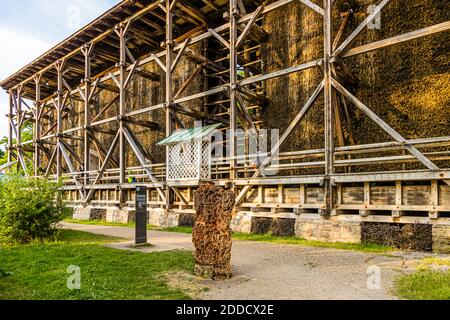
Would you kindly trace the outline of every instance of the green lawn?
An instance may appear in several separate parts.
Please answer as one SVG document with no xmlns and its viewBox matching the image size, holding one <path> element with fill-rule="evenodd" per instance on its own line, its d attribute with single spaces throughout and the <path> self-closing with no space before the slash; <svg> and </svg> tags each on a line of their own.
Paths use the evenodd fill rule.
<svg viewBox="0 0 450 320">
<path fill-rule="evenodd" d="M 266 242 L 282 244 L 288 244 L 322 248 L 328 248 L 346 250 L 350 250 L 377 253 L 385 253 L 393 250 L 393 248 L 381 245 L 366 243 L 367 244 L 347 243 L 330 243 L 326 242 L 305 240 L 297 237 L 278 237 L 270 235 L 265 235 L 241 233 L 233 233 L 233 239 L 241 241 L 251 241 Z M 102 221 L 80 221 L 71 219 L 67 219 L 64 221 L 68 222 L 89 225 L 96 225 L 120 227 L 134 227 L 134 223 L 125 224 L 115 223 L 110 223 Z M 192 233 L 192 228 L 188 227 L 159 228 L 154 226 L 149 225 L 148 230 L 156 230 L 170 232 L 184 233 L 188 234 Z"/>
<path fill-rule="evenodd" d="M 166 299 L 191 299 L 188 295 L 181 290 L 169 286 L 164 279 L 164 274 L 168 272 L 186 272 L 190 273 L 193 268 L 193 260 L 192 253 L 187 251 L 177 251 L 147 254 L 136 252 L 123 251 L 105 247 L 101 244 L 120 241 L 124 239 L 86 233 L 77 231 L 63 230 L 55 241 L 38 244 L 15 246 L 1 246 L 0 263 L 0 290 L 0 300 L 9 299 L 28 299 L 32 300 L 51 299 L 73 300 L 84 299 L 116 299 L 121 300 L 134 299 Z M 81 290 L 72 290 L 67 289 L 67 281 L 71 274 L 67 273 L 67 268 L 72 265 L 80 267 L 81 275 Z"/>
<path fill-rule="evenodd" d="M 118 223 L 108 222 L 100 220 L 78 220 L 70 218 L 66 218 L 65 220 L 64 218 L 64 222 L 77 224 L 86 225 L 110 226 L 113 227 L 129 227 L 133 228 L 135 227 L 135 223 Z M 149 230 L 154 228 L 154 226 L 148 225 Z"/>
<path fill-rule="evenodd" d="M 424 259 L 417 268 L 417 272 L 410 274 L 406 274 L 399 277 L 396 282 L 396 289 L 397 293 L 401 298 L 413 300 L 450 300 L 450 259 L 433 259 Z"/>
</svg>

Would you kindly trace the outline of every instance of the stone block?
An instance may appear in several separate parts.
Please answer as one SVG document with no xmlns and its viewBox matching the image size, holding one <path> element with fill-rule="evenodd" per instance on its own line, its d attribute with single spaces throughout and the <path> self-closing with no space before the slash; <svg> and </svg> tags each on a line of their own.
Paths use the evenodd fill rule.
<svg viewBox="0 0 450 320">
<path fill-rule="evenodd" d="M 115 208 L 108 208 L 106 214 L 106 220 L 107 222 L 120 223 L 126 224 L 127 223 L 134 222 L 135 220 L 135 212 L 134 210 L 130 210 Z"/>
<path fill-rule="evenodd" d="M 232 220 L 231 223 L 231 228 L 234 232 L 249 233 L 251 232 L 251 226 L 252 218 L 253 214 L 248 212 L 238 212 L 238 213 L 234 215 Z"/>
<path fill-rule="evenodd" d="M 311 240 L 329 242 L 336 242 L 361 243 L 361 227 L 359 222 L 332 221 L 318 217 L 319 218 L 297 218 L 295 226 L 295 232 L 296 236 L 307 240 Z"/>
<path fill-rule="evenodd" d="M 86 221 L 91 220 L 104 220 L 105 218 L 106 213 L 106 209 L 101 209 L 89 207 L 78 207 L 73 209 L 73 219 L 78 220 Z"/>
<path fill-rule="evenodd" d="M 444 225 L 434 225 L 432 229 L 433 245 L 433 251 L 437 253 L 439 253 L 450 254 L 450 226 Z"/>
</svg>

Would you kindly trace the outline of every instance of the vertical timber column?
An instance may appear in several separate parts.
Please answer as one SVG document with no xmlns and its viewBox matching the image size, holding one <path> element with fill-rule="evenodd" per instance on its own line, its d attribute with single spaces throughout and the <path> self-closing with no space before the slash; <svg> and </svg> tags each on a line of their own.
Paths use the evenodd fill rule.
<svg viewBox="0 0 450 320">
<path fill-rule="evenodd" d="M 119 86 L 119 118 L 118 116 L 119 124 L 119 159 L 120 173 L 119 182 L 121 186 L 126 183 L 126 173 L 125 138 L 123 131 L 124 126 L 123 121 L 123 117 L 125 113 L 126 99 L 125 85 L 126 69 L 126 41 L 125 37 L 127 32 L 127 26 L 122 23 L 117 26 L 117 32 L 119 36 L 120 44 L 120 52 L 119 67 L 120 71 Z M 125 203 L 125 191 L 120 187 L 119 196 L 120 207 Z"/>
<path fill-rule="evenodd" d="M 230 180 L 234 180 L 237 176 L 236 172 L 237 162 L 236 158 L 237 154 L 236 136 L 237 128 L 237 119 L 236 115 L 237 107 L 236 93 L 238 80 L 237 67 L 238 62 L 236 49 L 237 37 L 237 23 L 239 16 L 237 0 L 231 0 L 229 5 L 230 9 L 230 58 L 230 135 L 229 139 L 230 143 L 230 155 L 231 159 L 230 166 Z"/>
<path fill-rule="evenodd" d="M 62 154 L 60 145 L 61 141 L 61 135 L 63 130 L 62 121 L 63 99 L 63 75 L 64 61 L 60 60 L 55 65 L 57 73 L 57 103 L 56 107 L 57 117 L 57 131 L 56 135 L 57 139 L 57 146 L 56 144 L 57 152 L 57 156 L 56 163 L 57 167 L 56 172 L 57 179 L 60 179 L 62 172 Z"/>
<path fill-rule="evenodd" d="M 173 14 L 171 11 L 171 3 L 177 0 L 166 0 L 166 37 L 165 41 L 166 53 L 166 76 L 165 80 L 166 92 L 166 137 L 172 136 L 173 130 L 173 124 L 171 112 L 171 107 L 173 103 L 173 84 L 172 79 L 173 47 L 174 46 L 173 39 Z M 166 192 L 166 209 L 169 210 L 172 202 L 172 193 L 169 187 L 167 187 Z M 169 158 L 169 147 L 166 147 L 166 163 Z"/>
<path fill-rule="evenodd" d="M 25 176 L 27 176 L 27 173 L 24 160 L 22 156 L 22 151 L 21 153 L 22 145 L 22 119 L 23 115 L 22 106 L 22 85 L 19 85 L 16 90 L 15 100 L 16 102 L 16 130 L 17 134 L 16 139 L 16 152 L 18 163 L 18 169 L 22 168 L 24 171 Z"/>
<path fill-rule="evenodd" d="M 39 176 L 39 169 L 41 165 L 40 150 L 39 146 L 41 137 L 41 119 L 40 115 L 41 111 L 41 83 L 40 85 L 41 79 L 41 74 L 34 76 L 35 88 L 35 112 L 34 135 L 34 173 L 35 177 Z"/>
<path fill-rule="evenodd" d="M 8 150 L 7 148 L 8 163 L 12 163 L 12 158 L 13 138 L 13 94 L 11 90 L 9 92 L 9 108 L 8 121 L 9 125 L 8 129 Z"/>
<path fill-rule="evenodd" d="M 85 62 L 85 72 L 84 85 L 85 89 L 84 96 L 84 134 L 83 138 L 84 142 L 83 148 L 84 152 L 84 157 L 83 161 L 84 165 L 84 186 L 86 186 L 90 183 L 89 179 L 90 163 L 90 140 L 89 136 L 90 124 L 90 104 L 91 82 L 91 53 L 92 45 L 86 43 L 81 50 L 84 56 Z"/>
<path fill-rule="evenodd" d="M 332 52 L 332 20 L 332 0 L 324 0 L 324 100 L 325 122 L 325 174 L 324 185 L 326 208 L 323 212 L 324 215 L 330 215 L 334 207 L 333 185 L 332 176 L 334 173 L 334 132 L 333 123 L 332 86 L 331 80 L 332 75 L 330 59 Z"/>
</svg>

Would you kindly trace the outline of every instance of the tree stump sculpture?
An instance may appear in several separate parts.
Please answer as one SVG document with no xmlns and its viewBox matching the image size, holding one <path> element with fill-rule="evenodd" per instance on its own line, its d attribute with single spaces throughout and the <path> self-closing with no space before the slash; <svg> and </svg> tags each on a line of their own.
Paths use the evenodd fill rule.
<svg viewBox="0 0 450 320">
<path fill-rule="evenodd" d="M 232 216 L 232 212 L 235 202 L 235 197 L 233 191 L 209 184 L 205 184 L 200 186 L 195 195 L 195 206 L 196 208 L 195 221 L 193 232 L 193 243 L 195 247 L 195 269 L 194 273 L 199 276 L 214 279 L 218 279 L 231 278 L 232 274 L 231 262 L 232 232 L 230 226 Z"/>
</svg>

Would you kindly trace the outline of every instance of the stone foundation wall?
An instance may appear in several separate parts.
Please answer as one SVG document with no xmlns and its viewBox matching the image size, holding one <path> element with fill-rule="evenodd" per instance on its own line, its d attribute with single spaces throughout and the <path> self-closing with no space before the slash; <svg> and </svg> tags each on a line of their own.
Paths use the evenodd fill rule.
<svg viewBox="0 0 450 320">
<path fill-rule="evenodd" d="M 167 228 L 170 227 L 175 227 L 179 225 L 179 213 L 177 213 L 163 209 L 149 209 L 149 224 L 154 226 Z"/>
<path fill-rule="evenodd" d="M 361 243 L 361 227 L 359 222 L 348 222 L 327 220 L 320 218 L 298 218 L 295 225 L 295 236 L 308 240 L 330 242 Z"/>
<path fill-rule="evenodd" d="M 251 233 L 252 213 L 248 212 L 237 212 L 233 217 L 231 224 L 231 228 L 233 232 L 250 233 Z"/>
<path fill-rule="evenodd" d="M 117 208 L 108 208 L 107 211 L 106 216 L 106 220 L 107 222 L 120 223 L 126 224 L 127 223 L 134 222 L 135 220 L 135 211 L 133 210 L 125 210 Z"/>
<path fill-rule="evenodd" d="M 433 242 L 433 251 L 439 253 L 441 253 L 450 254 L 450 226 L 440 225 L 435 225 L 432 230 Z"/>
<path fill-rule="evenodd" d="M 92 220 L 105 220 L 106 213 L 107 209 L 99 209 L 88 207 L 77 207 L 73 209 L 73 219 L 85 221 Z"/>
</svg>

